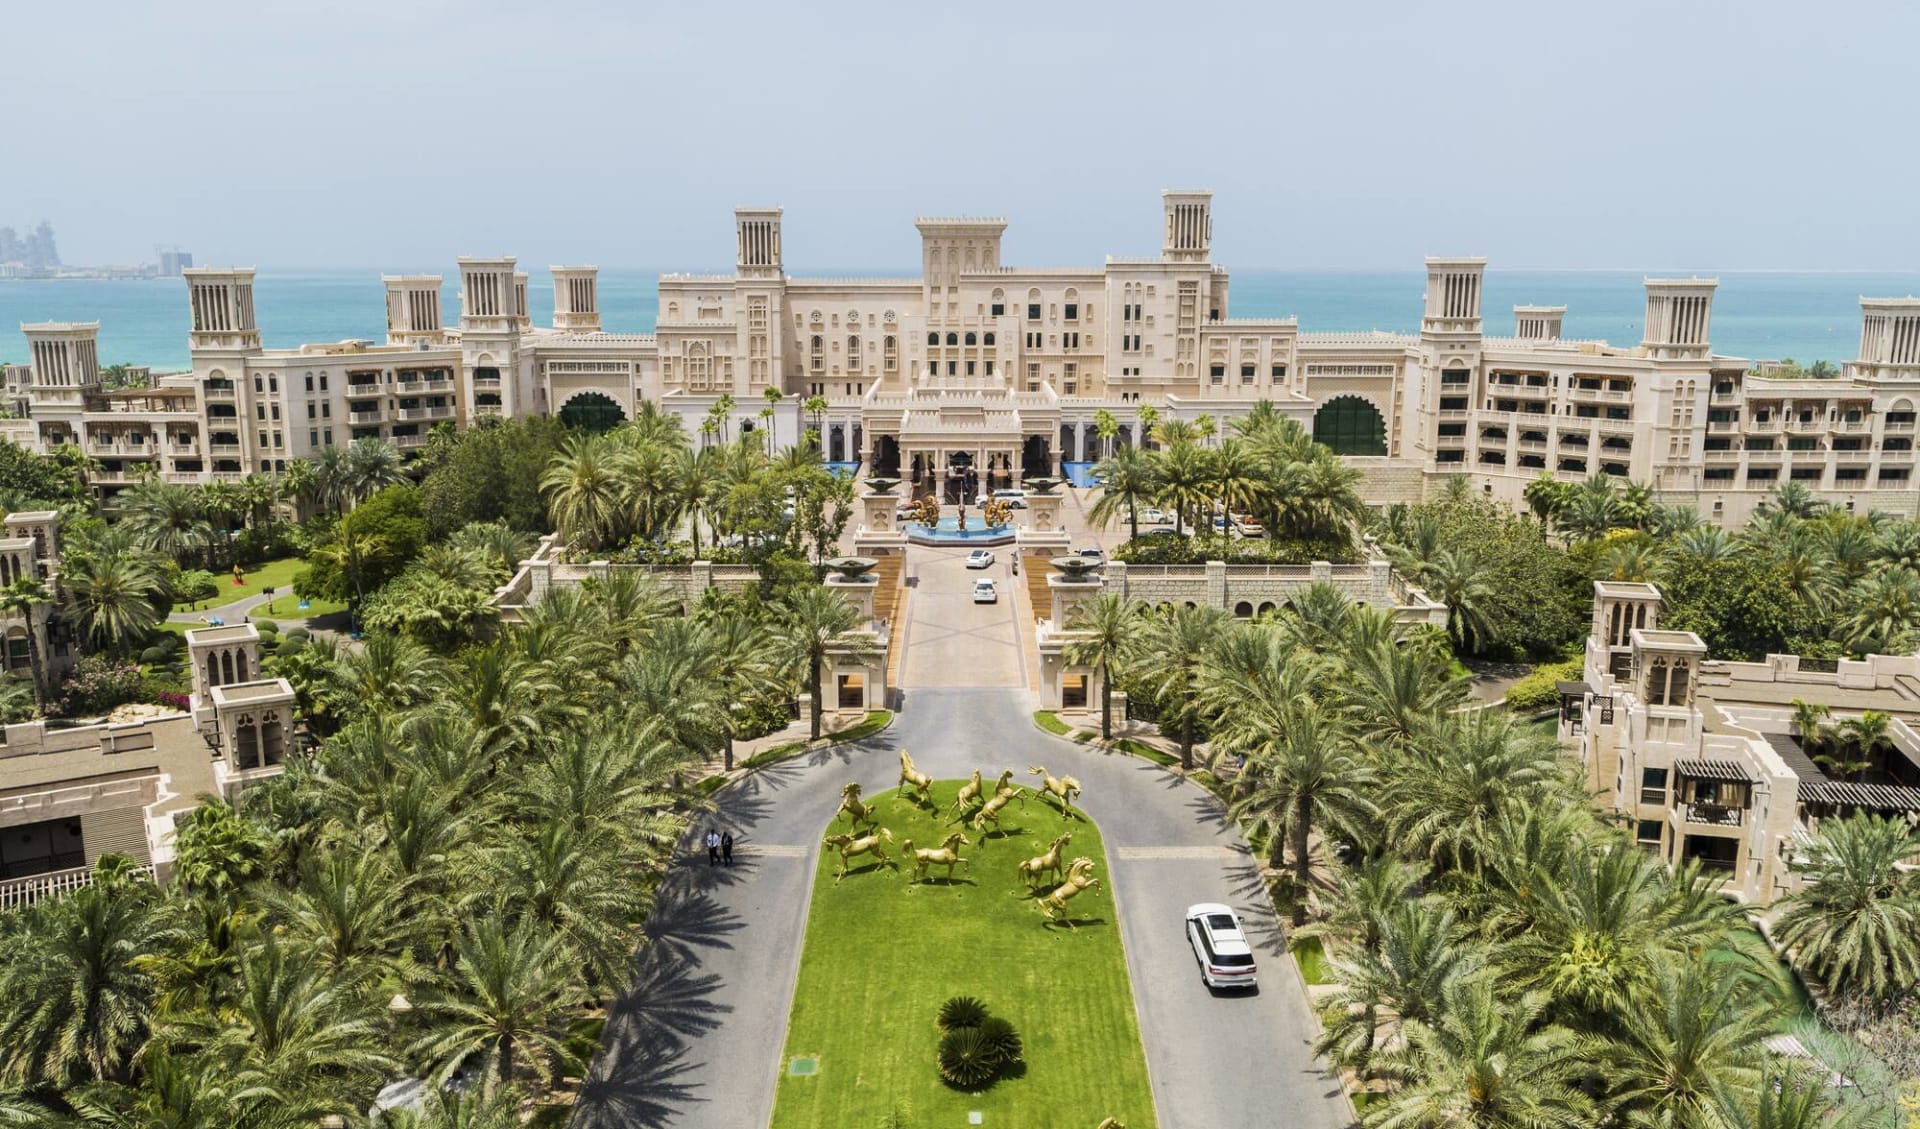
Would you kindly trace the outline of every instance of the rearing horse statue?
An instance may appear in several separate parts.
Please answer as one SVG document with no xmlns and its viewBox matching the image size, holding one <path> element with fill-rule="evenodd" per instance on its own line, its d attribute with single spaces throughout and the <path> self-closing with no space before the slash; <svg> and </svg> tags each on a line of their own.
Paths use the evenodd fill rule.
<svg viewBox="0 0 1920 1129">
<path fill-rule="evenodd" d="M 1065 882 L 1050 893 L 1039 898 L 1039 904 L 1049 923 L 1059 922 L 1073 929 L 1071 919 L 1067 915 L 1066 903 L 1088 888 L 1101 886 L 1100 880 L 1092 876 L 1093 862 L 1089 857 L 1082 856 L 1075 859 L 1068 867 Z"/>
<path fill-rule="evenodd" d="M 852 827 L 857 830 L 863 824 L 871 828 L 877 826 L 877 819 L 874 807 L 861 801 L 861 785 L 856 782 L 843 786 L 843 799 L 834 816 L 836 823 L 841 813 L 849 816 Z"/>
<path fill-rule="evenodd" d="M 909 786 L 918 795 L 912 799 L 916 804 L 923 802 L 931 805 L 932 801 L 931 797 L 932 777 L 925 773 L 918 771 L 908 750 L 902 747 L 899 752 L 901 767 L 900 775 L 897 785 L 903 795 Z"/>
<path fill-rule="evenodd" d="M 979 798 L 983 788 L 982 775 L 977 767 L 972 773 L 970 781 L 960 788 L 953 805 L 949 810 L 949 814 L 963 819 L 966 813 Z"/>
<path fill-rule="evenodd" d="M 1064 832 L 1055 838 L 1047 851 L 1043 854 L 1021 862 L 1018 867 L 1019 877 L 1030 887 L 1050 873 L 1058 878 L 1062 869 L 1062 852 L 1071 840 L 1071 832 Z"/>
<path fill-rule="evenodd" d="M 1043 777 L 1043 787 L 1045 792 L 1053 796 L 1060 802 L 1063 815 L 1073 814 L 1072 801 L 1080 792 L 1080 785 L 1076 778 L 1070 775 L 1056 778 L 1041 766 L 1030 766 L 1029 774 Z"/>
</svg>

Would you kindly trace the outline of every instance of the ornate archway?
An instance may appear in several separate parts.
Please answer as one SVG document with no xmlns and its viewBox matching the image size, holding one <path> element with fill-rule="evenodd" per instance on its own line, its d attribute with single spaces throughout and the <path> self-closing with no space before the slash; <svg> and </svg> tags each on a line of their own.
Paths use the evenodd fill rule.
<svg viewBox="0 0 1920 1129">
<path fill-rule="evenodd" d="M 1313 438 L 1339 455 L 1382 456 L 1388 454 L 1385 422 L 1377 408 L 1363 397 L 1352 395 L 1340 395 L 1324 403 L 1314 415 Z"/>
<path fill-rule="evenodd" d="M 610 430 L 626 420 L 625 413 L 615 401 L 602 393 L 589 391 L 579 393 L 571 397 L 560 410 L 559 417 L 564 425 L 594 432 L 602 432 Z"/>
</svg>

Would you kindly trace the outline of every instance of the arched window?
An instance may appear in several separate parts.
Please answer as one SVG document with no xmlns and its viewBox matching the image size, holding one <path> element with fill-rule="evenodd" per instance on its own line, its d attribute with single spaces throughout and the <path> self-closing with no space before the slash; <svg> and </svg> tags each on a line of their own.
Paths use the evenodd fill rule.
<svg viewBox="0 0 1920 1129">
<path fill-rule="evenodd" d="M 810 371 L 817 373 L 824 372 L 825 367 L 824 358 L 824 338 L 820 335 L 816 334 L 811 336 L 810 343 Z"/>
<path fill-rule="evenodd" d="M 968 346 L 975 346 L 977 343 L 977 335 L 970 331 L 965 334 L 964 344 Z"/>
<path fill-rule="evenodd" d="M 849 372 L 857 372 L 861 364 L 860 350 L 861 344 L 859 335 L 850 335 L 847 340 L 847 367 Z"/>
<path fill-rule="evenodd" d="M 983 339 L 984 346 L 991 347 L 996 345 L 995 334 L 992 332 L 985 332 Z"/>
<path fill-rule="evenodd" d="M 889 335 L 883 338 L 883 370 L 890 373 L 897 370 L 897 345 L 895 336 Z"/>
<path fill-rule="evenodd" d="M 958 346 L 958 335 L 950 331 L 946 336 L 946 345 L 951 346 Z"/>
<path fill-rule="evenodd" d="M 1358 396 L 1342 395 L 1326 402 L 1314 415 L 1313 440 L 1328 447 L 1337 454 L 1365 456 L 1382 456 L 1387 454 L 1385 423 L 1378 410 L 1368 401 Z"/>
<path fill-rule="evenodd" d="M 1252 603 L 1245 601 L 1240 601 L 1235 606 L 1234 611 L 1234 615 L 1239 618 L 1251 618 L 1254 613 Z"/>
<path fill-rule="evenodd" d="M 929 332 L 927 342 L 928 346 L 936 348 L 939 344 L 939 336 L 937 332 Z"/>
</svg>

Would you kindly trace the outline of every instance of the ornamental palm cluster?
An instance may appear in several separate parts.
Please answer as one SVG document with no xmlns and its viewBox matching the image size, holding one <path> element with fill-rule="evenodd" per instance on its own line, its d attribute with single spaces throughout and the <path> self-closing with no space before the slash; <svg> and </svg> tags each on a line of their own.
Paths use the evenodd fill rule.
<svg viewBox="0 0 1920 1129">
<path fill-rule="evenodd" d="M 1766 1039 L 1787 1030 L 1794 1008 L 1784 973 L 1751 925 L 1693 863 L 1671 871 L 1598 817 L 1551 735 L 1498 711 L 1459 711 L 1467 692 L 1441 631 L 1397 625 L 1389 612 L 1355 604 L 1331 586 L 1313 587 L 1276 615 L 1250 622 L 1202 609 L 1159 611 L 1108 596 L 1082 606 L 1073 625 L 1088 633 L 1080 655 L 1209 738 L 1205 763 L 1263 856 L 1300 937 L 1324 944 L 1335 984 L 1321 1011 L 1320 1051 L 1374 1095 L 1365 1123 L 1389 1128 L 1755 1125 L 1796 1101 L 1821 1125 L 1832 1094 L 1768 1055 Z M 1894 864 L 1920 851 L 1911 829 L 1839 825 L 1812 852 L 1810 892 L 1792 900 L 1780 927 L 1805 969 L 1834 984 L 1910 990 L 1920 949 L 1913 876 Z"/>
<path fill-rule="evenodd" d="M 830 554 L 852 511 L 852 482 L 828 471 L 816 439 L 772 453 L 765 439 L 771 430 L 728 438 L 724 414 L 707 417 L 695 445 L 677 418 L 647 403 L 633 420 L 605 433 L 578 433 L 568 439 L 542 476 L 540 485 L 552 522 L 574 555 L 616 553 L 615 559 L 666 560 L 673 542 L 685 535 L 692 558 L 704 559 L 702 545 L 782 546 L 794 553 L 811 552 L 816 560 Z"/>
<path fill-rule="evenodd" d="M 1105 485 L 1089 517 L 1102 528 L 1124 520 L 1131 537 L 1138 537 L 1140 511 L 1150 506 L 1163 507 L 1172 513 L 1176 534 L 1211 528 L 1217 515 L 1247 513 L 1280 538 L 1296 542 L 1343 543 L 1366 508 L 1357 490 L 1360 474 L 1326 447 L 1317 443 L 1293 420 L 1280 416 L 1269 401 L 1261 401 L 1245 416 L 1232 422 L 1233 435 L 1220 439 L 1212 417 L 1160 422 L 1144 408 L 1140 425 L 1156 445 L 1152 450 L 1131 445 L 1115 448 L 1094 469 Z"/>
<path fill-rule="evenodd" d="M 951 1086 L 970 1091 L 983 1090 L 1008 1072 L 1019 1068 L 1023 1063 L 1024 1044 L 1015 1027 L 1006 1019 L 992 1015 L 985 1004 L 973 997 L 959 996 L 947 1000 L 939 1010 L 937 1023 L 942 1034 L 936 1056 L 941 1075 Z"/>
<path fill-rule="evenodd" d="M 307 1127 L 332 1114 L 357 1119 L 382 1085 L 410 1074 L 438 1086 L 459 1072 L 472 1084 L 457 1124 L 509 1124 L 563 1079 L 583 1077 L 598 1034 L 593 1013 L 628 985 L 642 928 L 698 796 L 684 786 L 694 766 L 719 756 L 735 735 L 783 726 L 806 653 L 791 646 L 781 606 L 713 604 L 683 616 L 676 600 L 629 574 L 554 592 L 488 644 L 436 650 L 414 637 L 375 632 L 354 650 L 323 642 L 287 650 L 274 669 L 295 683 L 304 715 L 330 735 L 312 757 L 290 760 L 285 775 L 248 790 L 238 808 L 209 800 L 179 827 L 175 881 L 163 892 L 110 855 L 92 886 L 0 918 L 0 1123 Z"/>
</svg>

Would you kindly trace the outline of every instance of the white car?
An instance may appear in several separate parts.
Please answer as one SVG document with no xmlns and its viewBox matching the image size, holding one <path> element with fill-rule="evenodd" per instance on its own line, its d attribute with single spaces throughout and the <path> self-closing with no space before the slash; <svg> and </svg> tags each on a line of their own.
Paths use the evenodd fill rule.
<svg viewBox="0 0 1920 1129">
<path fill-rule="evenodd" d="M 992 551 L 983 548 L 971 551 L 966 558 L 966 569 L 984 569 L 992 566 L 996 560 Z"/>
<path fill-rule="evenodd" d="M 1203 903 L 1189 906 L 1186 912 L 1186 929 L 1189 941 L 1200 967 L 1202 980 L 1210 988 L 1251 988 L 1256 986 L 1255 962 L 1249 943 L 1233 910 L 1224 904 Z"/>
<path fill-rule="evenodd" d="M 1008 502 L 1013 509 L 1027 509 L 1027 491 L 1015 488 L 1016 489 L 1001 489 L 993 492 L 991 498 Z"/>
<path fill-rule="evenodd" d="M 1139 518 L 1143 524 L 1169 524 L 1172 520 L 1167 513 L 1158 507 L 1148 507 L 1140 511 Z"/>
<path fill-rule="evenodd" d="M 973 602 L 977 604 L 985 603 L 989 604 L 997 603 L 997 591 L 994 581 L 988 578 L 984 578 L 976 581 L 973 592 Z"/>
</svg>

